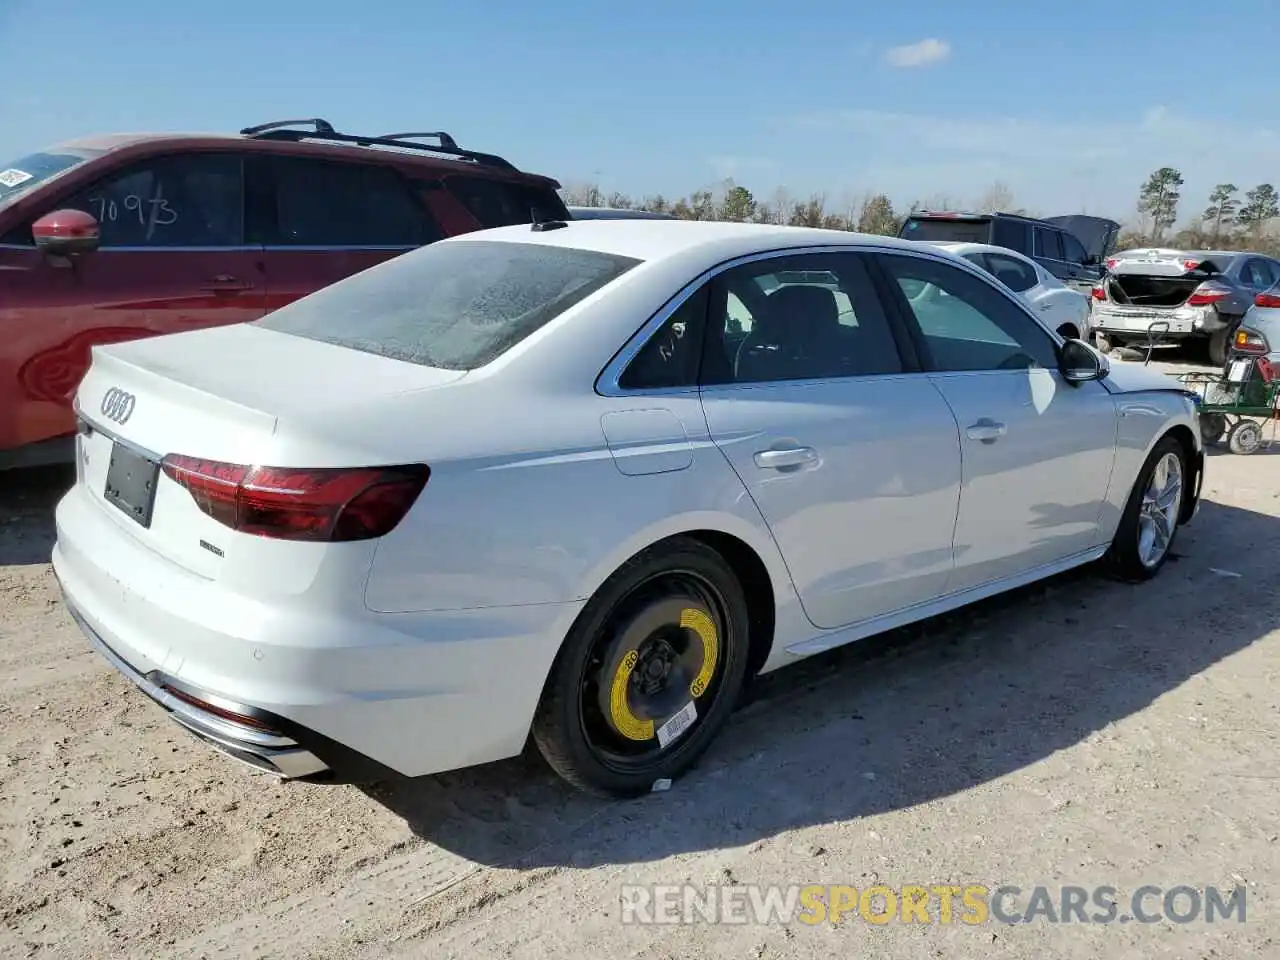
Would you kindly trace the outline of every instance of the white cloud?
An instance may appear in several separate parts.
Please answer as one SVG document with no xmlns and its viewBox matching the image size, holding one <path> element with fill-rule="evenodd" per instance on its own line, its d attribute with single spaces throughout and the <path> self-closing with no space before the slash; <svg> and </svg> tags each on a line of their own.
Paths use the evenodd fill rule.
<svg viewBox="0 0 1280 960">
<path fill-rule="evenodd" d="M 1280 164 L 1280 134 L 1258 126 L 1179 114 L 1166 105 L 1136 106 L 1109 119 L 1066 121 L 1037 117 L 944 114 L 932 115 L 869 110 L 836 110 L 798 117 L 798 124 L 811 132 L 810 154 L 832 153 L 860 160 L 847 174 L 904 202 L 940 194 L 971 202 L 995 179 L 1009 183 L 1020 205 L 1029 205 L 1045 213 L 1089 211 L 1125 218 L 1131 215 L 1138 190 L 1152 170 L 1167 165 L 1180 170 L 1185 178 L 1180 213 L 1184 220 L 1201 212 L 1214 185 L 1227 180 L 1240 185 L 1241 192 L 1261 182 L 1275 181 Z M 1232 143 L 1232 150 L 1224 154 L 1221 143 Z"/>
<path fill-rule="evenodd" d="M 915 43 L 889 48 L 885 54 L 885 59 L 890 65 L 900 68 L 912 68 L 930 65 L 949 59 L 951 48 L 948 42 L 934 38 L 927 38 Z"/>
</svg>

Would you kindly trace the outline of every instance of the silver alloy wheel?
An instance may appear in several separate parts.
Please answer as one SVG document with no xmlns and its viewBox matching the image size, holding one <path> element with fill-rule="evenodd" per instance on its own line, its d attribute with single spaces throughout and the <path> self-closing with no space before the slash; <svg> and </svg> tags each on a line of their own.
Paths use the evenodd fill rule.
<svg viewBox="0 0 1280 960">
<path fill-rule="evenodd" d="M 1138 524 L 1138 554 L 1143 565 L 1149 569 L 1159 564 L 1167 552 L 1175 532 L 1181 507 L 1183 487 L 1183 468 L 1181 458 L 1176 454 L 1171 452 L 1165 454 L 1156 464 L 1143 497 Z"/>
</svg>

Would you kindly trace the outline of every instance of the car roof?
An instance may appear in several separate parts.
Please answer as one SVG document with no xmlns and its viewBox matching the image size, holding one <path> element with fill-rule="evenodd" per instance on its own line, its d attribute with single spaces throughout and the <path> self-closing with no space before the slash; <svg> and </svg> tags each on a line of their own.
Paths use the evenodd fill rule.
<svg viewBox="0 0 1280 960">
<path fill-rule="evenodd" d="M 974 242 L 942 241 L 915 241 L 942 249 L 960 256 L 970 253 L 996 253 L 1010 256 L 1023 261 L 1032 262 L 1030 258 L 1016 251 L 998 245 Z"/>
<path fill-rule="evenodd" d="M 713 221 L 626 219 L 569 220 L 566 226 L 551 230 L 535 230 L 529 225 L 503 227 L 452 237 L 439 242 L 451 243 L 483 240 L 540 244 L 593 251 L 647 261 L 659 260 L 687 254 L 696 258 L 703 254 L 713 262 L 777 250 L 808 247 L 837 246 L 853 249 L 878 246 L 919 253 L 924 245 L 918 242 L 883 236 L 824 229 Z"/>
<path fill-rule="evenodd" d="M 90 135 L 64 141 L 49 147 L 48 151 L 73 150 L 104 152 L 142 148 L 199 148 L 232 149 L 252 144 L 255 151 L 293 155 L 337 157 L 347 159 L 368 159 L 371 152 L 381 156 L 394 158 L 394 162 L 474 174 L 478 171 L 499 178 L 537 181 L 556 190 L 560 184 L 552 178 L 514 168 L 506 169 L 430 152 L 406 143 L 404 147 L 384 145 L 372 146 L 310 138 L 286 139 L 247 136 L 241 133 L 209 132 L 124 132 Z"/>
</svg>

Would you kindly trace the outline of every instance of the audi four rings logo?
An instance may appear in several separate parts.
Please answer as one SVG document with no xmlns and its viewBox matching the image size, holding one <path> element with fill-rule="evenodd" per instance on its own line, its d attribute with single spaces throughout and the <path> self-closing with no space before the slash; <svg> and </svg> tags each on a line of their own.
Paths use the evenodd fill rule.
<svg viewBox="0 0 1280 960">
<path fill-rule="evenodd" d="M 114 386 L 106 392 L 103 398 L 100 409 L 103 415 L 117 424 L 124 424 L 131 416 L 135 407 L 136 399 L 134 395 Z"/>
</svg>

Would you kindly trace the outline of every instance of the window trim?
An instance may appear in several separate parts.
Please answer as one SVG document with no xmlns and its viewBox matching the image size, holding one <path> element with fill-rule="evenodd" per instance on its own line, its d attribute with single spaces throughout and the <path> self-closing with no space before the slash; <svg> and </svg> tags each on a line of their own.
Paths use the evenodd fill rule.
<svg viewBox="0 0 1280 960">
<path fill-rule="evenodd" d="M 960 263 L 940 257 L 922 256 L 915 251 L 882 248 L 876 250 L 871 267 L 884 283 L 892 302 L 889 306 L 899 322 L 905 325 L 920 356 L 925 374 L 936 376 L 958 376 L 1025 375 L 1026 369 L 986 370 L 944 370 L 936 367 L 924 334 L 915 318 L 905 294 L 886 266 L 881 261 L 881 255 L 894 255 L 934 261 L 961 271 L 967 271 L 1008 301 L 1050 340 L 1056 358 L 1060 356 L 1064 338 L 1042 321 L 1024 300 L 994 278 L 962 258 Z"/>
<path fill-rule="evenodd" d="M 160 152 L 139 157 L 115 165 L 95 179 L 59 192 L 47 206 L 45 213 L 32 213 L 23 226 L 28 226 L 40 217 L 63 208 L 69 200 L 79 195 L 88 193 L 138 168 L 153 164 L 199 157 L 229 157 L 238 162 L 240 169 L 240 197 L 241 201 L 240 242 L 235 244 L 163 245 L 100 245 L 94 254 L 127 253 L 231 252 L 261 249 L 248 241 L 248 173 L 253 151 L 240 149 L 228 150 L 210 150 L 192 149 Z M 24 251 L 37 248 L 24 246 Z"/>
<path fill-rule="evenodd" d="M 1033 229 L 1032 248 L 1033 256 L 1061 263 L 1070 262 L 1065 260 L 1065 251 L 1062 241 L 1062 231 L 1056 227 L 1036 225 Z M 1058 255 L 1054 256 L 1041 250 L 1041 238 L 1042 234 L 1053 234 L 1057 239 L 1057 246 Z"/>
<path fill-rule="evenodd" d="M 903 373 L 877 375 L 876 378 L 926 375 L 927 371 L 911 327 L 903 317 L 874 254 L 893 253 L 946 264 L 952 262 L 947 255 L 883 244 L 825 244 L 820 246 L 792 246 L 750 253 L 722 261 L 705 270 L 678 290 L 676 294 L 646 320 L 612 357 L 597 376 L 594 387 L 598 396 L 616 398 L 696 395 L 702 390 L 762 388 L 782 383 L 797 385 L 831 380 L 794 380 L 755 384 L 736 384 L 699 387 L 696 383 L 686 387 L 625 389 L 618 384 L 622 373 L 677 309 L 704 285 L 726 271 L 742 265 L 790 256 L 840 254 L 861 255 L 873 285 L 876 289 L 904 366 Z M 1049 329 L 1023 308 L 1047 334 Z M 966 263 L 965 267 L 980 276 L 980 270 Z M 842 378 L 864 380 L 873 377 Z M 1016 303 L 1016 298 L 1006 293 Z"/>
</svg>

